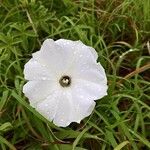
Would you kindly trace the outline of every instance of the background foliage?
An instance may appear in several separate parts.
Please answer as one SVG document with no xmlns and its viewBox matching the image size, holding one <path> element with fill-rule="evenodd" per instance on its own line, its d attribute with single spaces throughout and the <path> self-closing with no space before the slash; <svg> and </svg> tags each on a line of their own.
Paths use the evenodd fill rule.
<svg viewBox="0 0 150 150">
<path fill-rule="evenodd" d="M 86 150 L 84 149 L 93 150 L 145 150 L 150 148 L 150 94 L 150 84 L 149 80 L 150 56 L 150 0 L 56 0 L 1 0 L 0 3 L 0 149 L 4 150 L 8 149 L 15 150 Z M 80 124 L 72 123 L 68 128 L 59 128 L 46 120 L 31 107 L 22 92 L 22 87 L 25 83 L 23 76 L 23 71 L 24 65 L 31 57 L 32 53 L 39 50 L 41 43 L 47 38 L 52 38 L 56 40 L 62 38 L 76 40 L 80 40 L 86 44 L 94 47 L 97 51 L 99 55 L 99 60 L 106 70 L 109 88 L 107 96 L 98 101 L 95 109 L 91 116 L 86 118 Z"/>
</svg>

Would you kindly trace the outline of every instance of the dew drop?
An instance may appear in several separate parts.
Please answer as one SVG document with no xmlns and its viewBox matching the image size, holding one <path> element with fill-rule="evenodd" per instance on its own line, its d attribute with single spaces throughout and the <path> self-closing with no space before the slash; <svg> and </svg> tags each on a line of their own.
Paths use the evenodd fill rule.
<svg viewBox="0 0 150 150">
<path fill-rule="evenodd" d="M 46 80 L 47 78 L 46 77 L 42 77 L 42 80 Z"/>
<path fill-rule="evenodd" d="M 64 120 L 62 119 L 59 120 L 62 122 L 64 122 Z"/>
<path fill-rule="evenodd" d="M 41 65 L 44 67 L 47 65 L 43 64 Z"/>
<path fill-rule="evenodd" d="M 82 95 L 80 95 L 80 98 L 84 98 L 84 96 Z"/>
<path fill-rule="evenodd" d="M 45 106 L 46 107 L 49 105 L 46 103 Z"/>
<path fill-rule="evenodd" d="M 72 53 L 77 54 L 77 52 L 75 51 Z"/>
</svg>

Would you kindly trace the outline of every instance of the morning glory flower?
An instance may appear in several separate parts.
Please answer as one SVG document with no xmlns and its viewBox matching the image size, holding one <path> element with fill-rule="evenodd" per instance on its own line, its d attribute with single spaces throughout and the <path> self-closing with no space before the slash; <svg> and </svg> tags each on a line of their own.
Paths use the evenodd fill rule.
<svg viewBox="0 0 150 150">
<path fill-rule="evenodd" d="M 71 122 L 75 122 L 80 123 L 81 120 L 91 114 L 95 106 L 95 100 L 102 98 L 103 96 L 107 95 L 107 80 L 105 72 L 103 68 L 100 63 L 97 63 L 98 56 L 94 48 L 85 45 L 80 41 L 73 41 L 64 39 L 60 39 L 56 41 L 50 39 L 46 39 L 43 43 L 40 50 L 34 53 L 33 54 L 31 59 L 25 64 L 24 73 L 25 79 L 29 81 L 23 86 L 23 92 L 29 100 L 31 106 L 35 108 L 38 112 L 58 126 L 64 127 L 68 126 Z"/>
</svg>

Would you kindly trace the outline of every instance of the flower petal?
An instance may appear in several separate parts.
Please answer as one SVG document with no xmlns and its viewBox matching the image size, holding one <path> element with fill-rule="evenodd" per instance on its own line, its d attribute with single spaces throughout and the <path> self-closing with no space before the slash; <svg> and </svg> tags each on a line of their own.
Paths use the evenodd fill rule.
<svg viewBox="0 0 150 150">
<path fill-rule="evenodd" d="M 71 122 L 70 119 L 70 115 L 72 114 L 70 114 L 73 109 L 74 105 L 73 107 L 70 102 L 71 101 L 70 97 L 71 99 L 70 95 L 71 96 L 69 92 L 65 91 L 67 92 L 63 92 L 59 95 L 58 99 L 59 103 L 58 101 L 58 106 L 56 114 L 53 121 L 55 125 L 59 126 L 64 127 L 68 126 Z"/>
<path fill-rule="evenodd" d="M 52 73 L 48 71 L 48 69 L 44 66 L 42 65 L 32 58 L 32 59 L 29 60 L 25 65 L 24 71 L 25 79 L 28 80 L 54 80 L 54 77 Z"/>
<path fill-rule="evenodd" d="M 71 93 L 72 93 L 72 97 L 71 101 L 72 101 L 73 108 L 71 112 L 71 119 L 70 117 L 71 122 L 76 122 L 80 123 L 81 120 L 86 117 L 90 115 L 92 112 L 94 108 L 96 103 L 95 102 L 95 101 L 90 99 L 86 96 L 82 96 L 87 93 L 75 93 L 76 91 L 73 89 Z M 82 94 L 81 96 L 80 94 L 81 94 Z"/>
<path fill-rule="evenodd" d="M 74 54 L 78 55 L 80 53 L 79 57 L 81 57 L 83 52 L 85 55 L 83 56 L 89 55 L 91 55 L 93 57 L 94 61 L 96 61 L 98 57 L 97 53 L 94 48 L 93 48 L 89 46 L 87 46 L 80 41 L 81 40 L 77 41 L 73 41 L 65 39 L 60 39 L 56 41 L 55 42 L 55 43 L 62 47 L 64 49 L 66 49 L 70 51 Z"/>
<path fill-rule="evenodd" d="M 73 92 L 72 94 L 71 90 L 66 90 L 54 96 L 50 96 L 44 101 L 38 105 L 37 106 L 37 110 L 42 114 L 48 119 L 53 120 L 54 124 L 58 126 L 64 127 L 68 126 L 71 122 L 76 122 L 80 123 L 81 120 L 86 117 L 90 115 L 94 108 L 95 104 L 96 103 L 92 100 L 81 98 L 80 96 L 76 96 L 79 95 Z"/>
<path fill-rule="evenodd" d="M 85 99 L 96 100 L 101 98 L 106 95 L 107 95 L 107 90 L 108 86 L 106 84 L 102 84 L 96 83 L 90 81 L 79 79 L 78 79 L 74 81 L 75 83 L 74 88 L 73 86 L 73 90 L 76 94 L 77 92 L 79 96 L 80 94 L 80 97 Z"/>
<path fill-rule="evenodd" d="M 57 86 L 55 82 L 53 81 L 54 82 L 50 81 L 30 81 L 26 83 L 23 88 L 23 92 L 25 95 L 25 96 L 29 98 L 30 104 L 35 106 L 35 104 L 41 100 L 43 100 L 57 89 Z"/>
<path fill-rule="evenodd" d="M 37 52 L 33 54 L 33 58 L 39 62 L 39 63 L 43 64 L 52 72 L 59 76 L 64 73 L 66 68 L 69 64 L 68 62 L 68 58 L 70 58 L 70 56 L 68 56 L 68 53 L 65 53 L 64 49 L 63 49 L 59 46 L 56 44 L 55 43 L 52 39 L 48 39 L 44 41 L 40 51 Z"/>
<path fill-rule="evenodd" d="M 56 112 L 57 112 L 59 99 L 57 98 L 60 98 L 59 93 L 59 91 L 55 90 L 57 91 L 55 91 L 44 100 L 39 102 L 35 107 L 37 111 L 38 111 L 46 118 L 51 121 L 54 119 Z"/>
<path fill-rule="evenodd" d="M 70 93 L 56 90 L 44 100 L 43 101 L 38 103 L 35 107 L 43 116 L 49 120 L 53 120 L 54 124 L 58 126 L 65 127 L 69 125 L 72 121 L 70 121 L 70 116 L 74 106 L 72 105 L 70 105 Z"/>
<path fill-rule="evenodd" d="M 62 39 L 59 40 L 55 41 L 55 43 L 61 47 L 61 48 L 65 50 L 66 53 L 68 53 L 69 59 L 67 60 L 69 63 L 69 65 L 66 71 L 68 75 L 73 75 L 77 72 L 80 72 L 80 69 L 88 69 L 88 67 L 91 67 L 91 63 L 93 66 L 98 63 L 96 61 L 97 57 L 98 57 L 96 52 L 95 49 L 92 48 L 83 44 L 81 41 L 74 41 Z"/>
<path fill-rule="evenodd" d="M 98 63 L 96 64 L 87 64 L 85 67 L 81 65 L 77 65 L 73 68 L 72 69 L 72 73 L 75 79 L 80 79 L 85 80 L 96 83 L 96 84 L 100 84 L 105 85 L 107 84 L 107 80 L 105 72 L 102 66 L 100 66 L 102 65 Z"/>
</svg>

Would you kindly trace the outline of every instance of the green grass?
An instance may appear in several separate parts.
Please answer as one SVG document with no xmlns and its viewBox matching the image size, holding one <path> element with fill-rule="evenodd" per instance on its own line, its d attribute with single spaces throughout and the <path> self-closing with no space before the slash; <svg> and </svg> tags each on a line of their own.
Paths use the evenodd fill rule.
<svg viewBox="0 0 150 150">
<path fill-rule="evenodd" d="M 150 82 L 150 70 L 150 41 L 150 0 L 84 0 L 79 1 L 77 0 L 1 0 L 0 3 L 0 149 L 5 150 L 9 149 L 14 150 L 86 150 L 148 150 L 150 147 Z M 80 40 L 86 44 L 95 48 L 99 55 L 99 59 L 106 71 L 109 85 L 108 96 L 98 101 L 96 107 L 91 116 L 86 118 L 80 124 L 72 123 L 68 128 L 58 128 L 44 118 L 29 105 L 22 92 L 22 88 L 25 83 L 23 76 L 23 71 L 24 65 L 31 57 L 32 53 L 39 50 L 41 43 L 47 38 L 51 38 L 56 39 L 63 38 L 75 40 Z"/>
</svg>

